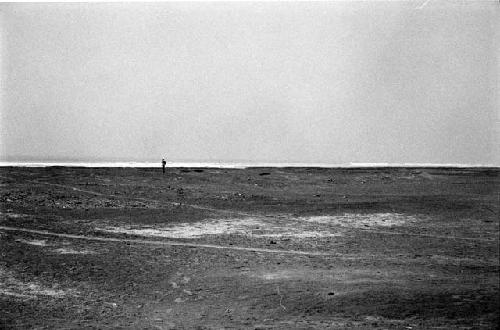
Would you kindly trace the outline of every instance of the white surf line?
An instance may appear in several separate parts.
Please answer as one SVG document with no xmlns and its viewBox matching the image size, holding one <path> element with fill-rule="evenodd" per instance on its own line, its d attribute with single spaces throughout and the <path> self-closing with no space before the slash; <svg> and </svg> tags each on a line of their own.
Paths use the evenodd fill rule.
<svg viewBox="0 0 500 330">
<path fill-rule="evenodd" d="M 288 250 L 270 249 L 233 246 L 227 246 L 208 244 L 204 244 L 188 243 L 172 241 L 160 241 L 137 239 L 127 239 L 91 236 L 58 233 L 42 230 L 38 230 L 14 227 L 0 226 L 0 230 L 7 231 L 12 231 L 23 232 L 42 235 L 74 239 L 80 239 L 90 241 L 112 242 L 116 242 L 138 244 L 161 245 L 162 246 L 180 246 L 196 248 L 222 249 L 231 250 L 255 252 L 281 254 L 303 255 L 314 256 L 337 256 L 334 254 L 319 252 Z"/>
</svg>

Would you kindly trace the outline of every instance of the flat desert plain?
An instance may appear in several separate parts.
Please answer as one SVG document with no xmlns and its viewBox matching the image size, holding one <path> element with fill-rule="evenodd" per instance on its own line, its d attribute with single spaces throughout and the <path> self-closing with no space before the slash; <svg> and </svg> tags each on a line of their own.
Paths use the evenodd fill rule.
<svg viewBox="0 0 500 330">
<path fill-rule="evenodd" d="M 164 175 L 160 168 L 85 168 L 51 167 L 41 168 L 1 167 L 0 172 L 0 328 L 75 329 L 85 328 L 166 329 L 487 329 L 497 328 L 499 305 L 499 216 L 500 170 L 496 168 L 259 168 L 237 169 L 203 168 L 169 168 Z"/>
</svg>

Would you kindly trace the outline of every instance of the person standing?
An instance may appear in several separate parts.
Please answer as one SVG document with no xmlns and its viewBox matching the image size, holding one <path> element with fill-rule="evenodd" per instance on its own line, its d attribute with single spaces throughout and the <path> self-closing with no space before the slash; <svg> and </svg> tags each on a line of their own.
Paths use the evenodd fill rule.
<svg viewBox="0 0 500 330">
<path fill-rule="evenodd" d="M 163 174 L 165 174 L 165 170 L 166 162 L 164 158 L 162 160 L 162 168 Z"/>
</svg>

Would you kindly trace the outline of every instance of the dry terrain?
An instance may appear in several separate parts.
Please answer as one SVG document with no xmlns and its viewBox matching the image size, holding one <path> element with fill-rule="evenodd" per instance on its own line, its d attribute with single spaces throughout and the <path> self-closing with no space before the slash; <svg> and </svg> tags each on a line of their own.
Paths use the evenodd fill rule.
<svg viewBox="0 0 500 330">
<path fill-rule="evenodd" d="M 87 328 L 164 329 L 455 329 L 491 329 L 497 327 L 499 306 L 499 218 L 500 170 L 496 168 L 368 168 L 336 169 L 302 168 L 199 169 L 175 168 L 162 175 L 161 169 L 48 167 L 44 168 L 0 167 L 0 328 L 75 329 Z"/>
</svg>

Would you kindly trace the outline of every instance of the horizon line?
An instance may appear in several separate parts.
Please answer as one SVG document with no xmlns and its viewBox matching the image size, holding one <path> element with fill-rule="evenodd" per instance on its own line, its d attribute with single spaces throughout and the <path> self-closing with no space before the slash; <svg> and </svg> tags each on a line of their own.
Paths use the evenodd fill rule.
<svg viewBox="0 0 500 330">
<path fill-rule="evenodd" d="M 499 168 L 500 165 L 488 164 L 439 163 L 385 163 L 381 162 L 377 163 L 341 163 L 339 164 L 333 163 L 312 162 L 310 163 L 298 162 L 203 162 L 167 162 L 166 167 L 171 168 L 180 168 L 184 167 L 199 168 L 248 168 L 271 167 L 281 168 L 288 167 L 328 168 L 358 168 L 381 167 L 442 167 L 465 168 Z M 119 168 L 152 168 L 161 167 L 161 162 L 76 162 L 72 161 L 62 162 L 38 162 L 34 161 L 22 162 L 18 162 L 0 161 L 0 167 L 79 167 L 96 168 L 100 167 Z"/>
</svg>

